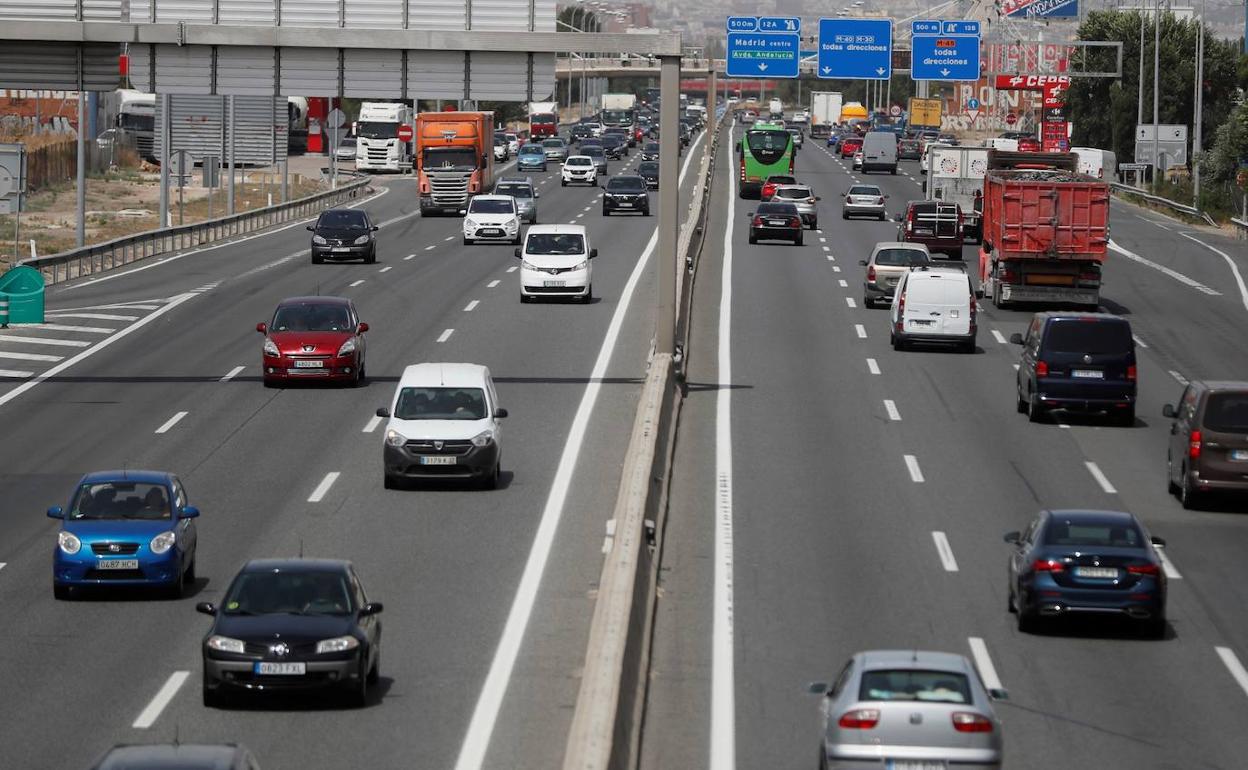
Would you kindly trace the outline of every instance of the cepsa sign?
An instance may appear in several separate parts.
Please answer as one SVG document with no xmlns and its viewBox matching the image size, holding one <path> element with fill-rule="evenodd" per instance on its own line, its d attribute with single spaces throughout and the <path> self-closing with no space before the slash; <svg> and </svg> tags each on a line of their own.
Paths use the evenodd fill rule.
<svg viewBox="0 0 1248 770">
<path fill-rule="evenodd" d="M 1068 88 L 1071 81 L 1070 75 L 1019 75 L 999 74 L 996 76 L 995 89 L 1002 90 L 1042 91 L 1058 86 L 1064 89 Z"/>
</svg>

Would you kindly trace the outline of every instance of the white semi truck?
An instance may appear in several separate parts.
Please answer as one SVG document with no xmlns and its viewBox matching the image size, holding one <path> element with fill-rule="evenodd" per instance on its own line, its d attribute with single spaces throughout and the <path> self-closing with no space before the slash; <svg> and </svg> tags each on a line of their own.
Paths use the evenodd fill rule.
<svg viewBox="0 0 1248 770">
<path fill-rule="evenodd" d="M 979 244 L 982 236 L 981 218 L 982 214 L 983 181 L 988 169 L 989 148 L 932 144 L 928 148 L 928 160 L 929 172 L 923 185 L 927 200 L 937 200 L 959 204 L 963 218 L 963 239 Z"/>
<path fill-rule="evenodd" d="M 400 141 L 398 137 L 399 125 L 413 125 L 414 113 L 411 104 L 391 102 L 362 102 L 356 127 L 357 148 L 356 169 L 362 171 L 400 171 L 411 166 L 412 159 L 412 143 Z"/>
<path fill-rule="evenodd" d="M 817 91 L 811 93 L 811 104 L 810 129 L 812 137 L 826 137 L 830 134 L 832 126 L 839 122 L 843 105 L 843 95 L 839 92 L 821 92 Z"/>
</svg>

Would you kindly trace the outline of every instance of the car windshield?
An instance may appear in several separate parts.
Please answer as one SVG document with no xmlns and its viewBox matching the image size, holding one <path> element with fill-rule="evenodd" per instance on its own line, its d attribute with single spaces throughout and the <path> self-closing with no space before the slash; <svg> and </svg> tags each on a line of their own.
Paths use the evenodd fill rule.
<svg viewBox="0 0 1248 770">
<path fill-rule="evenodd" d="M 777 203 L 768 202 L 759 205 L 756 213 L 760 215 L 795 215 L 798 213 L 795 205 L 791 203 Z"/>
<path fill-rule="evenodd" d="M 584 236 L 579 233 L 529 233 L 525 245 L 525 253 L 532 255 L 576 255 L 585 253 L 585 245 Z"/>
<path fill-rule="evenodd" d="M 644 146 L 643 151 L 648 153 L 659 152 L 660 150 L 660 145 L 657 143 L 648 143 Z"/>
<path fill-rule="evenodd" d="M 351 330 L 352 326 L 349 311 L 345 305 L 309 304 L 282 305 L 277 309 L 269 331 L 278 332 L 294 331 L 299 332 L 338 332 Z"/>
<path fill-rule="evenodd" d="M 610 180 L 606 189 L 613 192 L 641 192 L 645 191 L 645 185 L 644 180 L 639 177 L 618 177 Z"/>
<path fill-rule="evenodd" d="M 118 481 L 87 483 L 80 485 L 69 509 L 68 519 L 137 519 L 154 520 L 171 518 L 171 507 L 165 487 L 161 484 Z"/>
<path fill-rule="evenodd" d="M 317 224 L 317 228 L 330 229 L 367 229 L 368 225 L 366 217 L 362 212 L 346 210 L 335 210 L 322 213 Z"/>
<path fill-rule="evenodd" d="M 875 254 L 875 264 L 881 266 L 918 266 L 930 264 L 930 259 L 928 254 L 917 249 L 891 248 L 881 250 Z"/>
<path fill-rule="evenodd" d="M 883 195 L 878 187 L 864 186 L 854 186 L 849 191 L 848 195 L 863 196 L 870 196 L 879 197 Z"/>
<path fill-rule="evenodd" d="M 568 162 L 564 165 L 571 166 L 588 166 L 593 165 L 592 159 L 588 157 L 580 156 L 568 158 Z"/>
<path fill-rule="evenodd" d="M 285 571 L 274 569 L 265 571 L 245 572 L 239 575 L 231 585 L 221 608 L 224 615 L 255 615 L 278 614 L 311 615 L 349 615 L 354 609 L 345 574 L 335 571 Z"/>
<path fill-rule="evenodd" d="M 556 121 L 554 114 L 535 114 L 530 116 L 530 123 L 537 125 L 555 125 Z"/>
<path fill-rule="evenodd" d="M 468 214 L 511 214 L 515 213 L 514 203 L 510 200 L 492 199 L 474 199 L 470 202 Z"/>
<path fill-rule="evenodd" d="M 1215 393 L 1209 396 L 1203 423 L 1205 428 L 1211 431 L 1229 433 L 1241 433 L 1248 434 L 1248 393 L 1226 393 Z"/>
<path fill-rule="evenodd" d="M 1124 353 L 1132 349 L 1132 338 L 1128 324 L 1118 321 L 1085 321 L 1076 319 L 1060 321 L 1051 324 L 1044 340 L 1044 347 L 1054 352 L 1095 354 Z"/>
<path fill-rule="evenodd" d="M 967 676 L 963 673 L 946 671 L 901 669 L 897 670 L 872 670 L 863 673 L 858 699 L 866 701 L 920 701 L 965 704 L 971 703 L 970 686 Z"/>
<path fill-rule="evenodd" d="M 395 419 L 408 420 L 481 420 L 487 416 L 484 391 L 480 388 L 462 387 L 403 387 L 399 394 L 394 413 Z"/>
<path fill-rule="evenodd" d="M 603 138 L 603 145 L 606 146 L 616 147 L 621 145 L 623 141 L 619 136 L 613 135 L 608 135 Z"/>
<path fill-rule="evenodd" d="M 1140 547 L 1144 541 L 1142 534 L 1133 522 L 1121 521 L 1073 520 L 1057 517 L 1050 521 L 1044 535 L 1044 545 L 1088 547 Z"/>
<path fill-rule="evenodd" d="M 371 139 L 384 139 L 397 138 L 399 122 L 359 122 L 356 127 L 356 132 L 358 136 Z"/>
<path fill-rule="evenodd" d="M 780 129 L 764 130 L 749 130 L 746 135 L 746 143 L 749 149 L 758 161 L 764 164 L 777 163 L 788 149 L 793 138 L 787 131 Z"/>
<path fill-rule="evenodd" d="M 531 144 L 522 147 L 519 152 L 520 155 L 543 154 L 544 151 L 542 146 Z"/>
<path fill-rule="evenodd" d="M 657 174 L 659 171 L 659 163 L 656 161 L 646 161 L 639 164 L 638 169 L 639 174 L 645 175 L 650 173 Z"/>
<path fill-rule="evenodd" d="M 767 178 L 765 183 L 775 185 L 786 185 L 795 183 L 796 181 L 795 177 L 786 175 L 772 175 Z"/>
<path fill-rule="evenodd" d="M 810 192 L 807 188 L 791 187 L 783 187 L 776 190 L 775 197 L 789 199 L 804 199 L 811 196 Z"/>
<path fill-rule="evenodd" d="M 591 158 L 599 157 L 603 157 L 603 149 L 599 146 L 588 146 L 583 149 L 583 154 Z"/>
<path fill-rule="evenodd" d="M 468 171 L 476 170 L 478 161 L 475 150 L 467 147 L 433 147 L 424 149 L 423 158 L 423 168 L 437 170 Z"/>
<path fill-rule="evenodd" d="M 565 146 L 563 140 L 559 139 L 550 139 L 543 141 L 542 146 L 546 148 L 562 148 Z"/>
<path fill-rule="evenodd" d="M 522 184 L 499 184 L 495 192 L 500 195 L 506 195 L 518 198 L 532 198 L 532 190 L 528 185 Z"/>
</svg>

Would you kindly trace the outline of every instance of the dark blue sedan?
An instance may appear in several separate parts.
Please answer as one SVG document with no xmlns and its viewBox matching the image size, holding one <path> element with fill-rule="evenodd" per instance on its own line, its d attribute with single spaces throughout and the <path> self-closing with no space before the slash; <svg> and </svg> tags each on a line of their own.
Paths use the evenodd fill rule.
<svg viewBox="0 0 1248 770">
<path fill-rule="evenodd" d="M 101 586 L 152 586 L 162 588 L 174 598 L 182 597 L 185 584 L 194 580 L 197 537 L 195 521 L 200 512 L 188 503 L 186 491 L 178 477 L 166 472 L 125 470 L 89 473 L 80 480 L 67 509 L 57 505 L 47 509 L 48 516 L 62 521 L 53 555 L 53 586 L 56 599 L 67 599 L 74 588 Z"/>
<path fill-rule="evenodd" d="M 1088 510 L 1042 511 L 1023 532 L 1008 532 L 1004 539 L 1014 547 L 1009 560 L 1009 609 L 1017 615 L 1018 629 L 1023 632 L 1034 631 L 1040 618 L 1095 614 L 1125 617 L 1141 624 L 1148 636 L 1159 638 L 1164 633 L 1167 584 L 1163 563 L 1156 549 L 1165 545 L 1163 539 L 1151 537 L 1132 513 Z"/>
</svg>

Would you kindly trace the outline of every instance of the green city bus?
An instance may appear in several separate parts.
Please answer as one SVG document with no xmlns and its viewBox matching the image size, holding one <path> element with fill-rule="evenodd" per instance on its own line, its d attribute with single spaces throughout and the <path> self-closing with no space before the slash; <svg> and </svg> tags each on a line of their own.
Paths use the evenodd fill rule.
<svg viewBox="0 0 1248 770">
<path fill-rule="evenodd" d="M 773 174 L 792 174 L 794 170 L 794 147 L 793 138 L 782 124 L 771 122 L 756 122 L 742 137 L 738 150 L 740 162 L 739 181 L 739 195 L 743 198 L 757 198 L 767 177 Z"/>
</svg>

